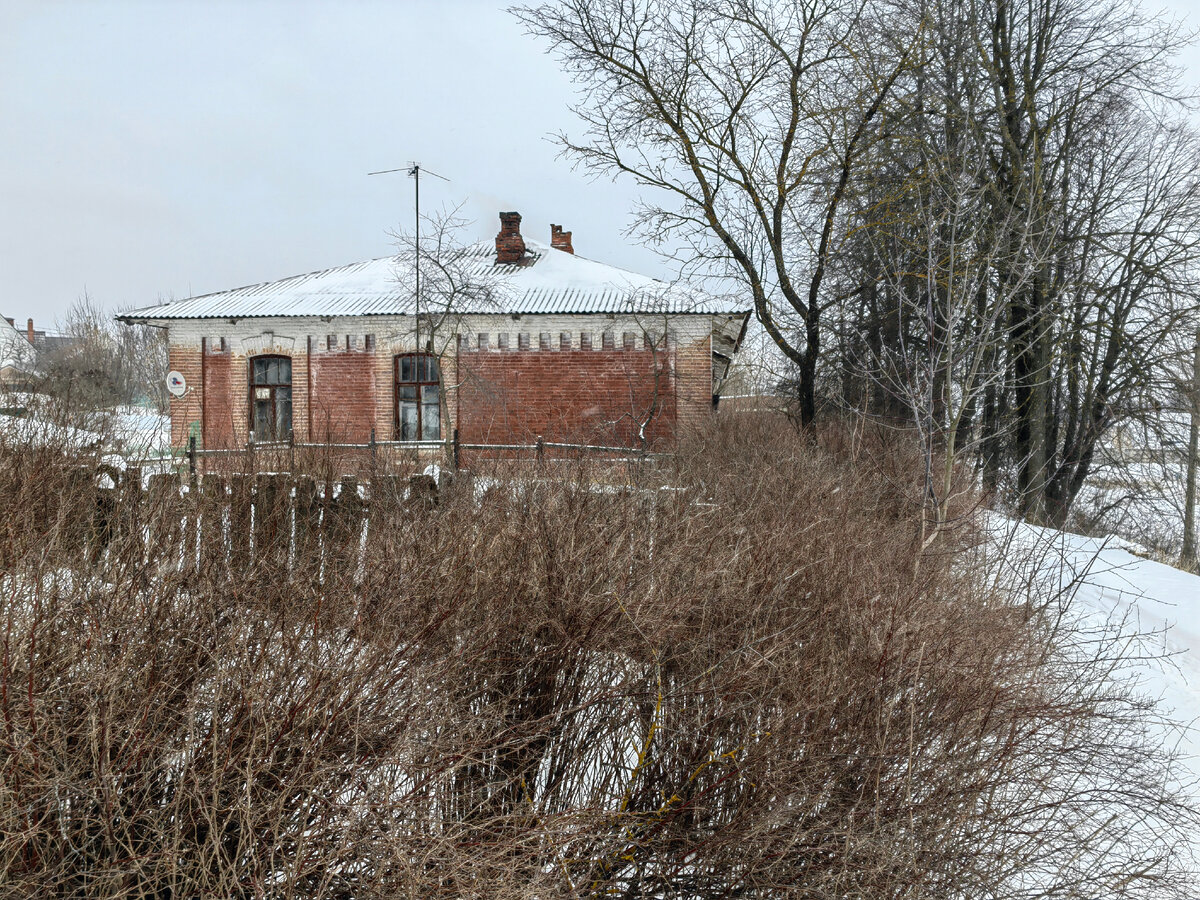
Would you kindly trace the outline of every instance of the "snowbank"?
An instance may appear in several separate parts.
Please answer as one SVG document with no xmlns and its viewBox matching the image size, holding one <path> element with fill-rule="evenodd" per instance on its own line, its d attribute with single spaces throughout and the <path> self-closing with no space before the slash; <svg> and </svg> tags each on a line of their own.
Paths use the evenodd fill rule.
<svg viewBox="0 0 1200 900">
<path fill-rule="evenodd" d="M 1035 572 L 1041 585 L 1064 590 L 1071 601 L 1071 610 L 1096 629 L 1120 627 L 1124 633 L 1137 634 L 1153 658 L 1128 673 L 1140 680 L 1140 689 L 1158 701 L 1161 714 L 1180 723 L 1179 747 L 1191 771 L 1200 778 L 1200 577 L 1139 556 L 1140 547 L 1118 539 L 1094 539 L 996 518 L 986 524 L 993 539 L 1003 550 L 1003 559 L 1009 575 L 1024 579 Z"/>
</svg>

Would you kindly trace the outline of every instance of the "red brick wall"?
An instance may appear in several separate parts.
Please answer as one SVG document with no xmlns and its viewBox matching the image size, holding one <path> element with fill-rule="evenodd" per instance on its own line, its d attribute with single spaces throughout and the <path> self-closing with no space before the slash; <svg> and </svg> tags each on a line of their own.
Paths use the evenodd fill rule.
<svg viewBox="0 0 1200 900">
<path fill-rule="evenodd" d="M 315 442 L 352 442 L 363 443 L 369 440 L 372 427 L 377 427 L 376 440 L 386 440 L 391 427 L 385 432 L 376 423 L 376 353 L 363 350 L 349 350 L 319 351 L 314 348 L 308 356 L 311 382 L 311 394 L 306 412 L 309 417 L 311 440 Z M 304 374 L 293 368 L 293 384 Z M 299 414 L 294 408 L 294 417 Z"/>
<path fill-rule="evenodd" d="M 639 425 L 649 419 L 646 435 L 656 445 L 670 438 L 675 418 L 675 385 L 672 352 L 642 350 L 553 351 L 463 352 L 458 359 L 460 377 L 458 399 L 460 441 L 467 443 L 530 443 L 539 435 L 548 441 L 584 442 L 618 446 L 638 446 Z"/>
<path fill-rule="evenodd" d="M 648 419 L 647 437 L 652 445 L 663 446 L 680 430 L 707 418 L 711 412 L 711 357 L 708 337 L 653 351 L 644 348 L 641 334 L 628 350 L 620 333 L 614 349 L 604 349 L 598 332 L 589 350 L 574 349 L 518 350 L 514 334 L 507 350 L 461 350 L 442 360 L 445 406 L 444 435 L 448 438 L 457 424 L 463 443 L 532 443 L 539 435 L 546 440 L 637 447 L 639 426 Z M 378 441 L 394 440 L 393 351 L 386 345 L 377 349 L 360 334 L 350 350 L 342 343 L 330 351 L 323 338 L 299 339 L 288 352 L 292 359 L 293 430 L 296 441 L 366 443 L 374 426 Z M 171 402 L 173 446 L 184 449 L 192 422 L 196 423 L 204 448 L 242 447 L 247 439 L 248 402 L 247 359 L 238 340 L 227 340 L 224 349 L 211 342 L 203 358 L 199 346 L 172 345 L 169 365 L 186 375 L 188 394 Z M 532 347 L 540 346 L 535 332 Z"/>
<path fill-rule="evenodd" d="M 200 427 L 203 389 L 202 378 L 201 352 L 199 348 L 183 347 L 172 345 L 169 349 L 169 368 L 184 375 L 188 387 L 182 397 L 171 397 L 170 403 L 171 425 L 171 442 L 173 447 L 182 449 L 187 446 L 191 423 L 195 423 L 198 431 Z"/>
<path fill-rule="evenodd" d="M 207 448 L 227 448 L 233 446 L 235 430 L 235 416 L 246 417 L 246 402 L 235 403 L 236 393 L 232 379 L 232 359 L 228 349 L 223 351 L 218 347 L 208 347 L 204 357 L 204 379 L 203 390 L 205 401 L 203 424 L 203 446 Z M 245 398 L 247 388 L 243 387 L 241 394 Z"/>
<path fill-rule="evenodd" d="M 712 414 L 712 370 L 711 337 L 705 337 L 678 349 L 676 370 L 678 378 L 677 409 L 677 429 L 681 432 L 687 429 L 697 427 L 708 421 Z"/>
</svg>

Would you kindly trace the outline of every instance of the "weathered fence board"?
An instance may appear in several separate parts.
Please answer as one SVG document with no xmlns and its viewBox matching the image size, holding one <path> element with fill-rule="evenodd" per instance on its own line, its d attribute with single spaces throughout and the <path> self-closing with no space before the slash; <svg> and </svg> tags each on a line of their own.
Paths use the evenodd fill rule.
<svg viewBox="0 0 1200 900">
<path fill-rule="evenodd" d="M 96 470 L 81 469 L 73 475 L 72 505 L 56 514 L 47 510 L 47 522 L 56 516 L 69 546 L 78 546 L 91 562 L 111 566 L 139 559 L 152 559 L 164 570 L 231 578 L 354 579 L 362 570 L 363 539 L 372 507 L 357 479 L 348 475 L 338 483 L 319 483 L 310 476 L 203 473 L 184 482 L 176 475 L 155 474 L 148 477 L 144 490 L 141 470 L 130 469 L 111 487 L 98 485 Z M 419 497 L 417 489 L 401 478 L 382 477 L 376 489 L 399 499 Z M 432 502 L 428 485 L 421 484 L 419 502 Z"/>
</svg>

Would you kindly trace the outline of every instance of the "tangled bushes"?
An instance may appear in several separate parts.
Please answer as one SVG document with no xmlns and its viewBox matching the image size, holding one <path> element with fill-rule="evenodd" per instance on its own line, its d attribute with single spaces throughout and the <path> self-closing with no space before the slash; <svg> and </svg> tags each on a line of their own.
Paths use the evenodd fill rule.
<svg viewBox="0 0 1200 900">
<path fill-rule="evenodd" d="M 1171 761 L 1146 732 L 1139 703 L 1108 675 L 1114 659 L 1063 652 L 1063 620 L 1044 607 L 990 591 L 948 537 L 916 561 L 922 493 L 901 450 L 832 431 L 814 444 L 769 421 L 742 419 L 684 449 L 664 468 L 622 476 L 580 465 L 477 474 L 434 501 L 376 491 L 357 567 L 292 564 L 233 577 L 223 565 L 181 571 L 177 548 L 81 554 L 65 544 L 81 539 L 45 496 L 72 483 L 56 461 L 0 456 L 0 485 L 18 507 L 43 499 L 39 516 L 6 515 L 0 672 L 0 895 L 106 898 L 263 897 L 1020 897 L 1084 891 L 1108 897 L 1169 893 L 1178 886 L 1189 810 L 1170 793 Z"/>
</svg>

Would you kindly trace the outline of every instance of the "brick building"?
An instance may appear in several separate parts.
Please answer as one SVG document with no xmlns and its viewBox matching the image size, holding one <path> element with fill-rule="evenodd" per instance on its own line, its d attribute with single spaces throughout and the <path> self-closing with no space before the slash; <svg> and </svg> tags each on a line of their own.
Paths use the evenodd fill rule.
<svg viewBox="0 0 1200 900">
<path fill-rule="evenodd" d="M 419 306 L 411 264 L 384 258 L 141 309 L 120 318 L 168 329 L 171 371 L 180 375 L 171 403 L 172 445 L 182 449 L 191 435 L 206 449 L 237 448 L 252 442 L 338 443 L 399 442 L 435 450 L 456 432 L 463 444 L 526 444 L 538 439 L 626 447 L 667 445 L 680 428 L 711 415 L 715 396 L 744 333 L 750 311 L 575 255 L 570 233 L 552 225 L 550 245 L 523 238 L 517 213 L 502 213 L 498 238 L 459 251 L 446 260 L 422 260 Z"/>
</svg>

